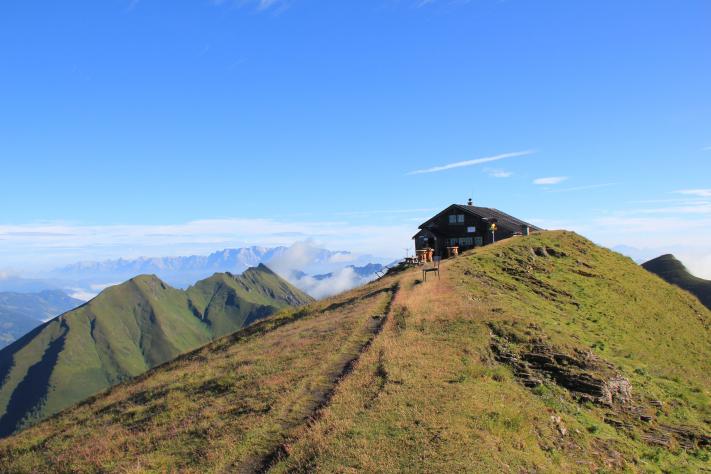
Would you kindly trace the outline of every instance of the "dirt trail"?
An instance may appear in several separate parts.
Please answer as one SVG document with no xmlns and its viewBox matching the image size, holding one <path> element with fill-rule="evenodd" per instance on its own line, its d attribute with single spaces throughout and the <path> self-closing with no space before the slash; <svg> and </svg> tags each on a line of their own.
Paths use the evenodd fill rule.
<svg viewBox="0 0 711 474">
<path fill-rule="evenodd" d="M 305 389 L 301 395 L 295 398 L 300 401 L 309 400 L 305 407 L 298 411 L 290 413 L 288 419 L 283 420 L 283 424 L 286 441 L 279 444 L 266 454 L 249 458 L 235 467 L 238 473 L 265 473 L 289 455 L 289 446 L 298 440 L 298 433 L 301 428 L 310 424 L 319 419 L 323 410 L 329 405 L 339 384 L 349 375 L 360 358 L 369 348 L 388 320 L 392 311 L 393 302 L 399 289 L 399 282 L 394 284 L 386 290 L 389 294 L 382 314 L 368 315 L 366 332 L 369 336 L 363 341 L 359 341 L 357 346 L 350 351 L 345 352 L 346 357 L 340 360 L 328 371 L 328 383 L 321 387 Z M 372 297 L 382 292 L 378 291 L 363 297 L 365 298 Z"/>
</svg>

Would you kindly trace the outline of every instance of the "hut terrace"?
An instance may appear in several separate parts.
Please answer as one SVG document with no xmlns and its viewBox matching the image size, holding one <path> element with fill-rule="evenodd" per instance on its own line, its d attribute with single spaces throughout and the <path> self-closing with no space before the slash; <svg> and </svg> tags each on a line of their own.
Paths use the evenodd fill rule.
<svg viewBox="0 0 711 474">
<path fill-rule="evenodd" d="M 496 209 L 474 206 L 470 198 L 467 205 L 453 204 L 448 207 L 419 226 L 420 231 L 414 236 L 416 250 L 418 255 L 426 254 L 425 250 L 430 250 L 430 255 L 445 257 L 455 255 L 460 251 L 490 244 L 499 240 L 519 235 L 527 235 L 532 231 L 537 231 L 542 229 Z"/>
</svg>

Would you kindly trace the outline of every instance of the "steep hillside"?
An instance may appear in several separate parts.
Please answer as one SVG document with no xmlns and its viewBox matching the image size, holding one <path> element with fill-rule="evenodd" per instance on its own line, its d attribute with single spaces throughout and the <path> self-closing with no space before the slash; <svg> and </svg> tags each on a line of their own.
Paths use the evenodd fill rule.
<svg viewBox="0 0 711 474">
<path fill-rule="evenodd" d="M 35 293 L 0 292 L 0 349 L 41 324 L 44 321 L 76 307 L 84 302 L 70 297 L 61 290 L 46 290 Z"/>
<path fill-rule="evenodd" d="M 240 276 L 217 274 L 185 291 L 173 289 L 154 276 L 139 276 L 123 284 L 107 289 L 90 302 L 39 327 L 0 352 L 0 437 L 54 413 L 112 385 L 142 373 L 183 353 L 236 330 L 253 321 L 269 315 L 287 306 L 308 303 L 311 299 L 263 266 L 248 270 Z"/>
<path fill-rule="evenodd" d="M 669 283 L 676 285 L 696 296 L 707 308 L 711 309 L 711 281 L 699 278 L 691 274 L 683 264 L 671 254 L 666 254 L 649 261 L 641 265 L 647 270 L 657 275 Z"/>
<path fill-rule="evenodd" d="M 693 297 L 646 272 L 630 260 L 567 232 L 547 232 L 500 242 L 442 263 L 441 278 L 422 279 L 419 268 L 406 270 L 347 293 L 294 310 L 287 310 L 167 363 L 0 442 L 0 470 L 11 472 L 103 472 L 107 471 L 256 472 L 697 472 L 708 467 L 710 432 L 711 313 Z"/>
</svg>

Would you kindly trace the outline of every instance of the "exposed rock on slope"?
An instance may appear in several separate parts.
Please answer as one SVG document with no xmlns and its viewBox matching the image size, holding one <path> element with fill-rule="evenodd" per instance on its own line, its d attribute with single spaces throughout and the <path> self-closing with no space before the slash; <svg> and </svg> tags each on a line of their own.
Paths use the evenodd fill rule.
<svg viewBox="0 0 711 474">
<path fill-rule="evenodd" d="M 631 261 L 568 232 L 546 232 L 500 242 L 442 263 L 441 278 L 423 282 L 419 269 L 405 270 L 336 297 L 270 317 L 116 387 L 0 443 L 0 471 L 17 472 L 172 470 L 187 472 L 610 472 L 701 471 L 709 462 L 711 342 L 711 313 L 691 295 L 649 274 Z"/>
</svg>

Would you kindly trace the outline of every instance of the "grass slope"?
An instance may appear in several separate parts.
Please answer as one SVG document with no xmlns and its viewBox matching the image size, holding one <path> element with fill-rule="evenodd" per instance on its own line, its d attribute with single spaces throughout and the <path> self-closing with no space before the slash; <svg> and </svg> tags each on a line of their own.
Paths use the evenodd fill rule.
<svg viewBox="0 0 711 474">
<path fill-rule="evenodd" d="M 711 309 L 711 281 L 699 278 L 691 274 L 685 266 L 671 254 L 661 256 L 642 264 L 644 268 L 660 277 L 666 281 L 688 291 L 697 297 L 707 308 Z"/>
<path fill-rule="evenodd" d="M 81 305 L 82 301 L 70 297 L 61 290 L 48 290 L 34 293 L 0 292 L 0 349 L 7 345 L 36 327 L 44 321 Z"/>
<path fill-rule="evenodd" d="M 5 435 L 65 408 L 115 384 L 140 374 L 185 352 L 238 329 L 248 322 L 265 317 L 285 307 L 310 302 L 311 298 L 285 282 L 264 266 L 248 270 L 243 275 L 217 274 L 185 291 L 174 289 L 153 276 L 140 276 L 104 291 L 90 302 L 39 327 L 0 352 L 0 435 Z"/>
<path fill-rule="evenodd" d="M 422 282 L 419 269 L 408 270 L 299 310 L 288 310 L 177 359 L 0 442 L 0 470 L 14 472 L 184 471 L 188 472 L 697 472 L 707 468 L 709 459 L 711 342 L 711 313 L 693 297 L 649 274 L 630 260 L 568 232 L 547 232 L 497 243 L 442 263 L 442 278 Z"/>
</svg>

